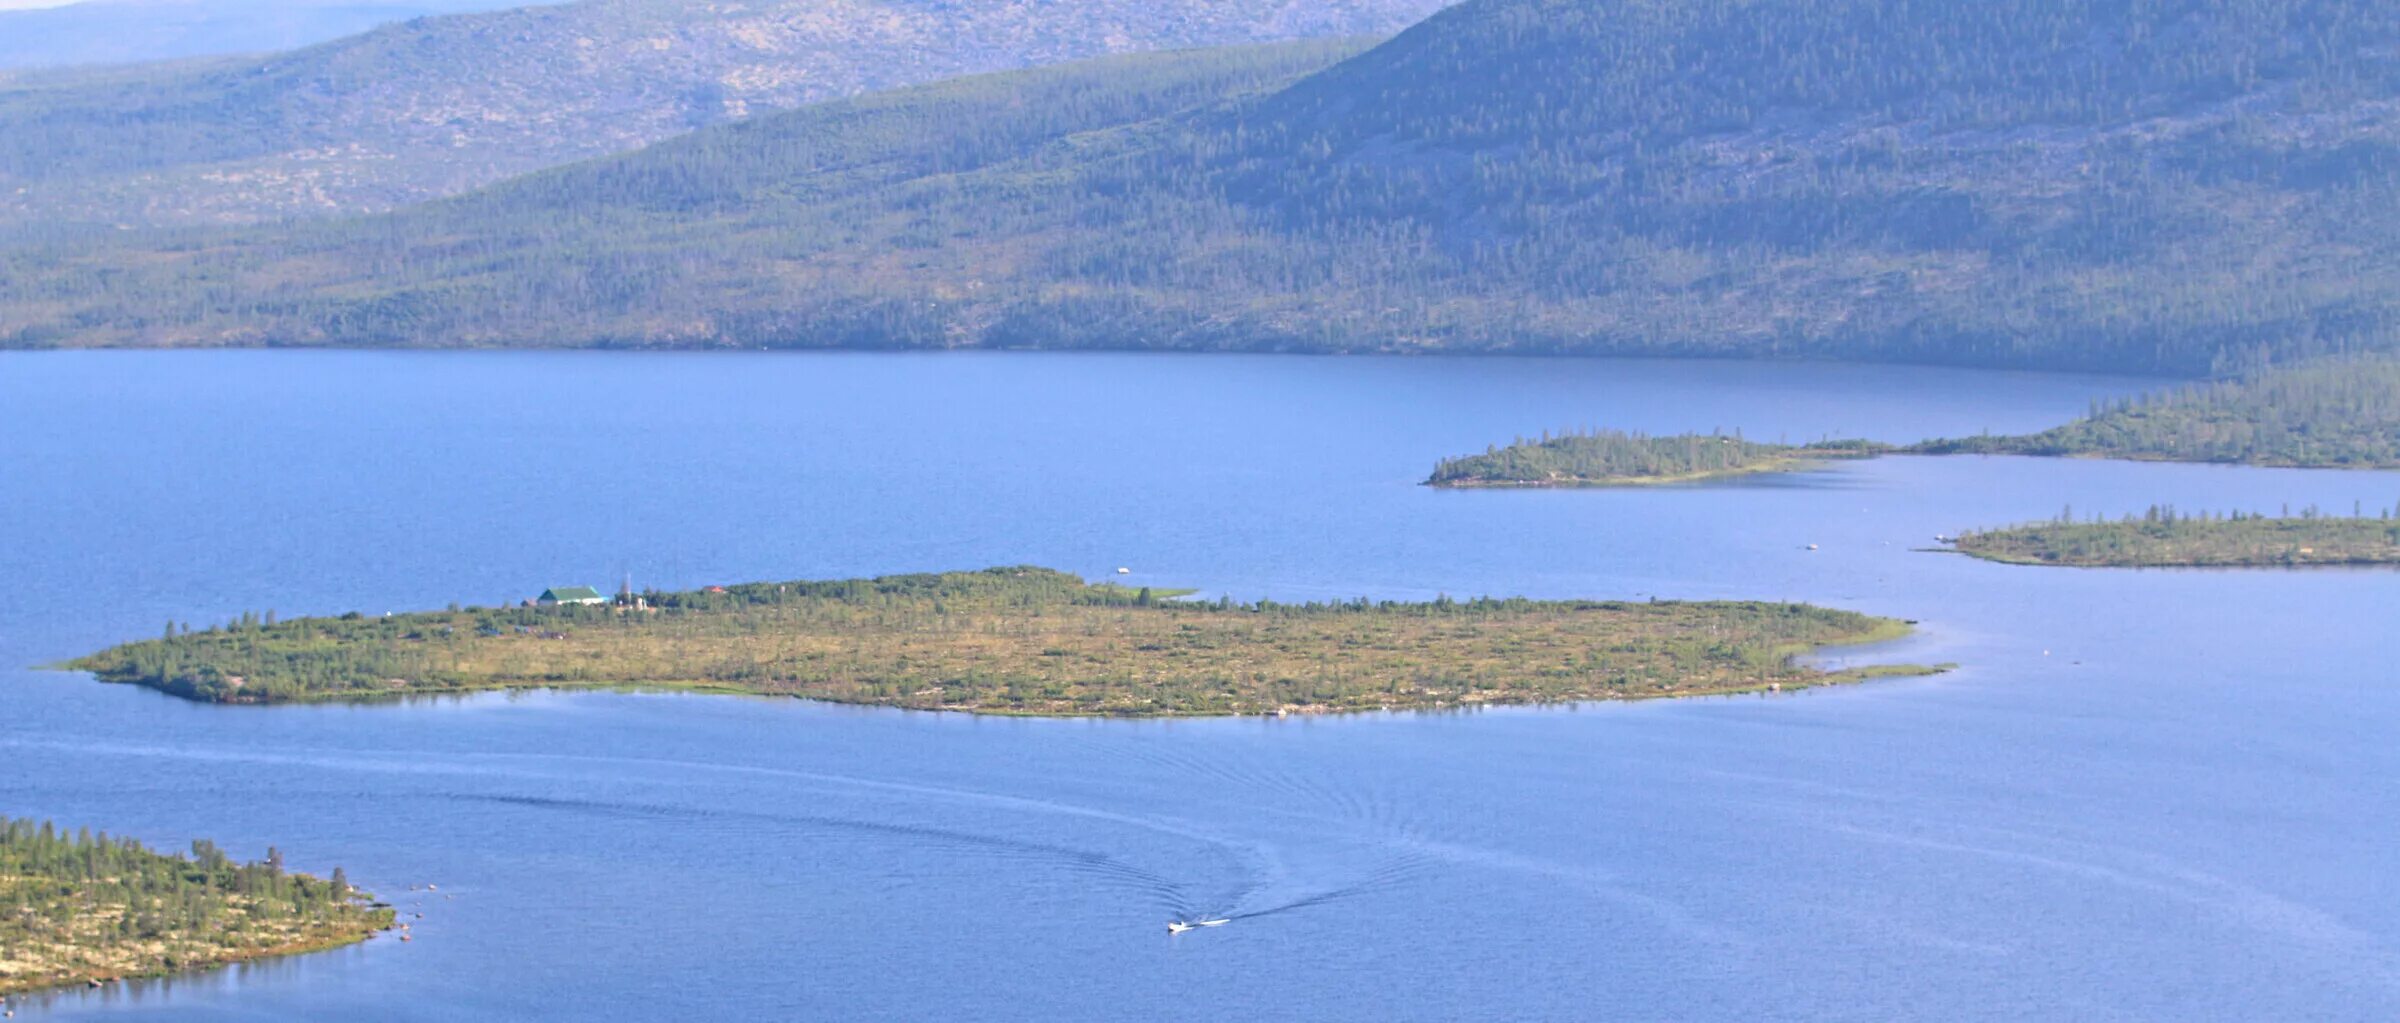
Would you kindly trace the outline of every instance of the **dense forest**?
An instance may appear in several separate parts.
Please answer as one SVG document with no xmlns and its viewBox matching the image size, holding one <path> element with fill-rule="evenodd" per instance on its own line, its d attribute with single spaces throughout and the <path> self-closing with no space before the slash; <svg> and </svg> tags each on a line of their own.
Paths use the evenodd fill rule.
<svg viewBox="0 0 2400 1023">
<path fill-rule="evenodd" d="M 1444 459 L 1438 463 L 1426 483 L 1446 487 L 1514 486 L 1591 486 L 1685 481 L 1793 468 L 1813 459 L 1865 456 L 1886 450 L 1882 445 L 1853 441 L 1830 441 L 1801 446 L 1751 442 L 1735 434 L 1653 436 L 1612 430 L 1595 430 L 1543 436 L 1536 441 L 1520 437 L 1507 446 L 1489 448 L 1483 454 Z"/>
<path fill-rule="evenodd" d="M 1903 622 L 1798 604 L 1544 601 L 1505 599 L 1307 603 L 1187 601 L 1147 589 L 1088 585 L 1073 576 L 1032 567 L 819 582 L 758 583 L 687 592 L 649 593 L 608 605 L 462 609 L 381 617 L 275 619 L 254 614 L 201 632 L 171 627 L 158 639 L 121 645 L 74 663 L 108 681 L 146 685 L 198 700 L 256 702 L 549 685 L 646 685 L 800 696 L 833 701 L 986 713 L 1143 715 L 1308 712 L 1672 696 L 1788 688 L 1924 669 L 1904 666 L 1833 675 L 1793 663 L 1794 656 L 1820 646 L 1894 638 L 1909 631 Z"/>
<path fill-rule="evenodd" d="M 2379 113 L 2400 91 L 2400 0 L 2005 0 L 1967 5 L 1844 0 L 1469 0 L 1346 62 L 1325 47 L 1130 59 L 965 81 L 769 116 L 383 217 L 242 231 L 25 238 L 0 254 L 0 339 L 16 345 L 205 344 L 1027 347 L 1628 353 L 1856 358 L 2218 374 L 2277 357 L 2393 347 L 2400 248 L 2400 127 Z"/>
<path fill-rule="evenodd" d="M 2256 370 L 2226 381 L 2186 387 L 2096 406 L 2088 417 L 2038 434 L 2019 436 L 1989 436 L 1929 442 L 1911 450 L 1935 454 L 1980 453 L 2080 456 L 2323 468 L 2400 468 L 2400 357 L 2351 357 Z"/>
<path fill-rule="evenodd" d="M 240 864 L 208 840 L 195 841 L 188 855 L 164 855 L 129 839 L 67 831 L 31 819 L 0 818 L 0 994 L 74 983 L 156 974 L 351 943 L 392 925 L 393 913 L 350 886 L 339 867 L 328 880 L 285 871 L 281 853 L 271 848 L 263 861 Z"/>
<path fill-rule="evenodd" d="M 2329 516 L 2314 507 L 2276 517 L 2253 514 L 2183 514 L 2168 506 L 2153 506 L 2140 516 L 2129 515 L 2118 521 L 2077 521 L 2067 512 L 2054 521 L 2001 529 L 1966 532 L 1953 540 L 1958 551 L 1981 558 L 2019 564 L 2137 567 L 2206 567 L 2400 564 L 2400 510 L 2386 509 L 2371 518 L 2356 508 L 2350 517 Z"/>
</svg>

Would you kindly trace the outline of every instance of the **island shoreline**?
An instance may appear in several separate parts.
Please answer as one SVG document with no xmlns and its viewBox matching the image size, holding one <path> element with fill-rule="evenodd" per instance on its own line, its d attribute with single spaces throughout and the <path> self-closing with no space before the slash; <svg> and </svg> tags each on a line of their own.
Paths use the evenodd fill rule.
<svg viewBox="0 0 2400 1023">
<path fill-rule="evenodd" d="M 1355 601 L 1295 605 L 1176 601 L 1179 591 L 1092 584 L 1049 570 L 1021 568 L 941 575 L 717 587 L 682 594 L 621 595 L 617 603 L 286 620 L 249 615 L 225 626 L 121 645 L 55 666 L 197 702 L 255 705 L 336 703 L 516 690 L 613 690 L 803 698 L 831 704 L 1010 716 L 1129 719 L 1307 715 L 1628 700 L 1792 690 L 1945 670 L 1942 666 L 1890 663 L 1832 672 L 1801 660 L 1822 651 L 1888 642 L 1911 634 L 1912 622 L 1794 603 L 1726 601 L 1537 601 L 1518 598 L 1414 603 Z"/>
</svg>

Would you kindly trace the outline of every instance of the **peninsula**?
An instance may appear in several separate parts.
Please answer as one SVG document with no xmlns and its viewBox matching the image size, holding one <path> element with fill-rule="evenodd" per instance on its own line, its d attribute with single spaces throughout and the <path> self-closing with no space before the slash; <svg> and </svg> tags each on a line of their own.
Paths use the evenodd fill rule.
<svg viewBox="0 0 2400 1023">
<path fill-rule="evenodd" d="M 1677 483 L 1795 469 L 1825 459 L 1871 457 L 1890 448 L 1866 441 L 1827 441 L 1798 446 L 1750 442 L 1740 436 L 1687 434 L 1660 436 L 1613 430 L 1546 435 L 1538 440 L 1520 438 L 1505 447 L 1491 447 L 1481 454 L 1441 460 L 1425 484 L 1450 488 L 1515 487 L 1597 487 Z"/>
<path fill-rule="evenodd" d="M 1819 647 L 1894 639 L 1910 632 L 1907 622 L 1801 604 L 1764 602 L 1619 602 L 1500 599 L 1302 603 L 1167 600 L 1155 591 L 1092 585 L 1060 571 L 1019 567 L 820 582 L 757 583 L 577 604 L 284 620 L 248 614 L 229 625 L 117 646 L 69 664 L 108 681 L 141 684 L 199 701 L 255 703 L 519 687 L 625 686 L 786 695 L 858 704 L 999 714 L 1152 716 L 1298 713 L 1662 697 L 1777 690 L 1939 669 L 1897 665 L 1827 673 L 1795 660 Z"/>
<path fill-rule="evenodd" d="M 2400 512 L 2387 510 L 2380 516 L 2329 517 L 2310 509 L 2297 516 L 2180 514 L 2170 507 L 2154 506 L 2141 516 L 2114 521 L 2075 521 L 2065 516 L 2056 521 L 1961 534 L 1952 541 L 1957 551 L 1979 558 L 2016 564 L 2098 567 L 2284 567 L 2354 565 L 2400 565 Z"/>
<path fill-rule="evenodd" d="M 2400 469 L 2400 357 L 2344 356 L 2255 371 L 2232 379 L 2171 390 L 2095 406 L 2087 417 L 2034 435 L 1986 436 L 1924 442 L 1907 450 L 1925 454 L 2005 454 L 2218 463 L 2307 468 Z"/>
<path fill-rule="evenodd" d="M 394 912 L 349 885 L 338 867 L 328 880 L 287 872 L 274 849 L 262 862 L 236 863 L 209 841 L 194 842 L 190 856 L 161 854 L 129 839 L 60 830 L 48 822 L 0 817 L 0 994 L 205 968 L 264 957 L 327 949 L 360 941 L 393 925 Z"/>
<path fill-rule="evenodd" d="M 1829 440 L 1803 445 L 1763 444 L 1724 434 L 1655 436 L 1609 429 L 1520 439 L 1477 455 L 1443 459 L 1424 483 L 1441 488 L 1590 487 L 1689 482 L 1792 469 L 1823 460 L 1897 454 L 1940 455 L 1987 454 L 2218 463 L 2297 468 L 2400 469 L 2400 357 L 2359 355 L 2327 357 L 2288 366 L 2263 368 L 2221 381 L 2177 388 L 2095 405 L 2085 418 L 2034 434 L 1935 439 L 1904 446 L 1865 440 Z"/>
</svg>

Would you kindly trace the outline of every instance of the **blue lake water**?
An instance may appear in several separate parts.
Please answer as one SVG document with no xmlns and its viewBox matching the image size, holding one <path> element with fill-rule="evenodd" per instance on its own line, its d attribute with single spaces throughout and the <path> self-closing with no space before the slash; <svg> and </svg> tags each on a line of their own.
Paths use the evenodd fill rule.
<svg viewBox="0 0 2400 1023">
<path fill-rule="evenodd" d="M 349 876 L 400 905 L 416 940 L 21 1001 L 18 1019 L 203 1020 L 1117 1019 L 1207 1012 L 1238 1019 L 2381 1020 L 2400 1015 L 2400 572 L 2099 571 L 2015 568 L 1914 550 L 1963 527 L 2170 502 L 2187 508 L 2384 507 L 2400 500 L 2400 475 L 1978 458 L 1893 458 L 1728 485 L 1615 491 L 1450 493 L 1415 486 L 1436 458 L 1554 426 L 1743 430 L 1750 438 L 1913 437 L 2046 427 L 2145 380 L 1829 365 L 1057 355 L 594 355 L 239 352 L 0 354 L 0 809 L 179 846 L 195 837 Z M 371 612 L 518 599 L 554 584 L 689 586 L 1019 563 L 1273 598 L 1495 594 L 1794 598 L 1923 620 L 1923 635 L 1875 656 L 1960 662 L 1956 674 L 1772 697 L 1331 719 L 1140 722 L 985 719 L 732 697 L 546 692 L 367 706 L 212 708 L 31 666 L 246 609 Z M 1235 915 L 1230 926 L 1170 938 L 1162 923 L 1187 911 Z"/>
</svg>

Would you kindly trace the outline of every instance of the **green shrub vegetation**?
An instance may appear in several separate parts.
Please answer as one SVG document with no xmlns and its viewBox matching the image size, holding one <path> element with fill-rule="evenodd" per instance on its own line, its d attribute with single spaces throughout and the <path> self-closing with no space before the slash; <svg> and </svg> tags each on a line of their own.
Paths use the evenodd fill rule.
<svg viewBox="0 0 2400 1023">
<path fill-rule="evenodd" d="M 2025 0 L 1897 4 L 1876 0 L 1468 0 L 1349 60 L 1329 46 L 1157 55 L 950 82 L 757 118 L 386 216 L 228 231 L 64 233 L 0 251 L 0 343 L 24 346 L 128 344 L 1050 347 L 1799 356 L 2220 374 L 2256 358 L 2391 348 L 2400 337 L 2400 134 L 2381 112 L 2400 84 L 2400 0 Z"/>
<path fill-rule="evenodd" d="M 350 886 L 339 867 L 328 880 L 284 871 L 280 852 L 270 849 L 264 861 L 239 864 L 206 840 L 194 842 L 189 855 L 163 855 L 129 839 L 62 830 L 30 819 L 0 818 L 0 994 L 61 985 L 187 970 L 266 956 L 328 948 L 358 941 L 392 925 L 393 912 Z"/>
<path fill-rule="evenodd" d="M 1088 585 L 1073 576 L 1034 567 L 821 582 L 755 583 L 703 591 L 645 594 L 634 604 L 458 610 L 389 616 L 274 620 L 254 614 L 204 632 L 170 628 L 158 639 L 111 648 L 72 664 L 109 681 L 138 683 L 202 701 L 261 702 L 503 687 L 619 685 L 701 688 L 912 708 L 1031 714 L 1245 714 L 1655 697 L 1799 687 L 1850 678 L 1800 666 L 1793 657 L 1823 645 L 1872 641 L 1906 634 L 1905 623 L 1800 604 L 1548 601 L 1501 599 L 1286 604 L 1172 600 L 1151 590 Z"/>
<path fill-rule="evenodd" d="M 2313 507 L 2278 517 L 2239 513 L 2186 515 L 2169 506 L 2153 506 L 2140 516 L 2129 515 L 2119 521 L 2075 521 L 2069 512 L 2050 522 L 1963 533 L 1953 541 L 1957 551 L 1985 559 L 2020 564 L 2127 567 L 2207 567 L 2353 565 L 2400 565 L 2400 517 L 2390 508 L 2375 516 L 2329 517 Z"/>
<path fill-rule="evenodd" d="M 1931 442 L 1913 449 L 1934 454 L 1985 453 L 2100 457 L 2322 468 L 2400 468 L 2400 360 L 2386 356 L 2321 359 L 2303 365 L 2259 371 L 2233 380 L 2178 389 L 2096 407 L 2090 416 L 2051 430 L 2024 436 L 1990 436 Z"/>
<path fill-rule="evenodd" d="M 1934 440 L 1903 447 L 1862 440 L 1829 440 L 1798 446 L 1753 443 L 1735 435 L 1650 436 L 1616 431 L 1578 432 L 1527 440 L 1439 463 L 1427 483 L 1438 486 L 1567 486 L 1679 481 L 1783 469 L 1814 460 L 1900 452 L 1916 454 L 1995 454 L 2226 463 L 2284 467 L 2400 469 L 2400 356 L 2333 356 L 2254 370 L 2224 381 L 2178 387 L 2130 399 L 2096 403 L 2088 417 L 2038 434 Z"/>
<path fill-rule="evenodd" d="M 1819 459 L 1865 457 L 1887 450 L 1881 445 L 1857 441 L 1829 441 L 1799 446 L 1750 442 L 1739 436 L 1686 434 L 1660 437 L 1609 430 L 1546 435 L 1538 440 L 1518 439 L 1506 446 L 1487 449 L 1483 454 L 1441 460 L 1426 483 L 1443 487 L 1594 486 L 1678 482 L 1792 469 Z"/>
</svg>

